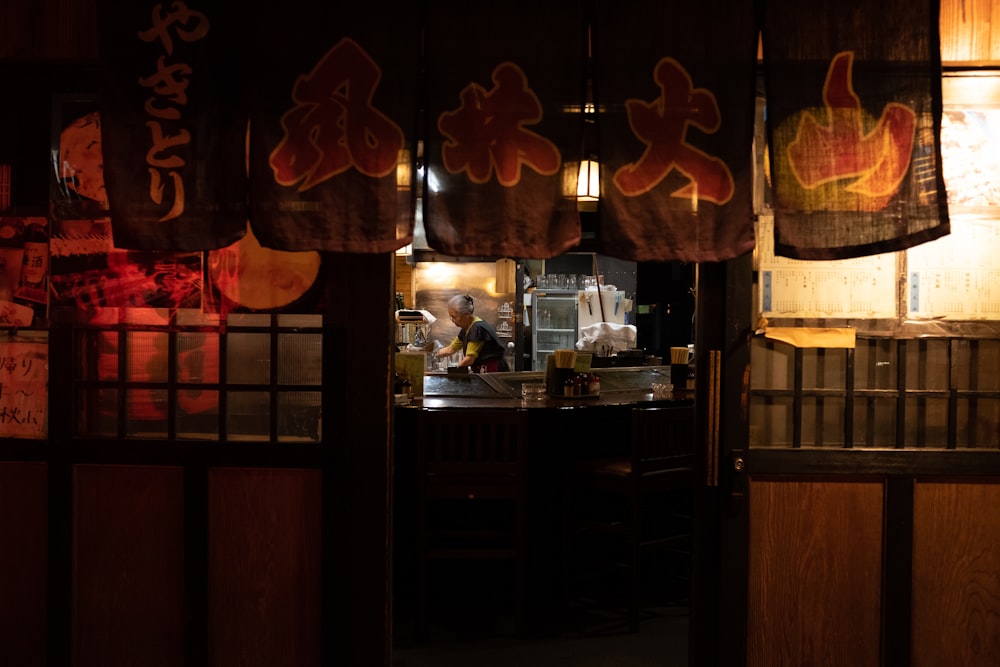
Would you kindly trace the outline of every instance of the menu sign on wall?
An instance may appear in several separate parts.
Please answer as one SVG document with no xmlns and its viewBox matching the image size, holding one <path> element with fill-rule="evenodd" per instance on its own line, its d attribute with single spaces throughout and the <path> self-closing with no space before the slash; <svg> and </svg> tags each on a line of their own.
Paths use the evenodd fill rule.
<svg viewBox="0 0 1000 667">
<path fill-rule="evenodd" d="M 47 439 L 48 363 L 48 346 L 46 342 L 5 342 L 0 343 L 0 437 Z"/>
<path fill-rule="evenodd" d="M 774 255 L 773 241 L 773 217 L 759 216 L 757 233 L 757 262 L 759 270 L 759 301 L 762 314 L 771 317 L 794 318 L 895 318 L 897 313 L 896 277 L 897 273 L 896 254 L 890 253 L 840 260 L 818 261 L 798 260 Z"/>
<path fill-rule="evenodd" d="M 970 320 L 1000 320 L 1000 225 L 994 220 L 977 218 L 955 217 L 952 221 L 952 233 L 947 237 L 910 249 L 907 254 L 907 313 L 910 318 L 936 318 Z"/>
<path fill-rule="evenodd" d="M 1000 207 L 1000 160 L 997 156 L 1000 149 L 1000 109 L 956 106 L 945 110 L 942 116 L 942 147 L 949 206 L 952 210 L 951 234 L 933 242 L 912 248 L 907 252 L 906 311 L 910 319 L 1000 320 Z"/>
<path fill-rule="evenodd" d="M 994 219 L 966 216 L 953 216 L 949 236 L 911 248 L 903 253 L 891 253 L 847 260 L 825 261 L 803 261 L 773 256 L 768 218 L 761 217 L 758 236 L 759 296 L 761 313 L 768 317 L 797 318 L 896 318 L 897 278 L 905 269 L 906 302 L 901 309 L 909 319 L 1000 320 L 1000 225 Z"/>
<path fill-rule="evenodd" d="M 1000 110 L 989 108 L 947 108 L 942 117 L 942 153 L 951 218 L 950 235 L 911 247 L 905 251 L 842 261 L 801 261 L 775 256 L 773 244 L 773 217 L 760 216 L 757 233 L 760 311 L 770 317 L 894 318 L 898 316 L 913 320 L 1000 320 L 1000 169 L 1000 139 Z M 905 294 L 898 298 L 898 282 L 903 281 Z M 897 299 L 906 299 L 897 308 Z"/>
</svg>

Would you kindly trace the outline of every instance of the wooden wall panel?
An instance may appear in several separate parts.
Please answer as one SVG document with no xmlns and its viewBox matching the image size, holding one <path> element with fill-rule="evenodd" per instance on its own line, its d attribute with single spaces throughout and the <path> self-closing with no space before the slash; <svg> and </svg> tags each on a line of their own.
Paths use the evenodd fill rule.
<svg viewBox="0 0 1000 667">
<path fill-rule="evenodd" d="M 105 667 L 109 665 L 142 665 L 146 667 L 178 667 L 184 664 L 184 475 L 180 467 L 76 465 L 73 476 L 73 576 L 72 625 L 74 667 Z"/>
<path fill-rule="evenodd" d="M 0 462 L 0 567 L 0 663 L 28 667 L 47 665 L 47 557 L 48 539 L 47 464 L 31 462 Z"/>
<path fill-rule="evenodd" d="M 986 64 L 1000 62 L 1000 0 L 941 0 L 940 23 L 942 60 L 945 64 L 970 63 Z"/>
<path fill-rule="evenodd" d="M 221 667 L 253 665 L 306 667 L 321 664 L 321 588 L 320 565 L 321 473 L 313 470 L 239 469 L 210 469 L 208 485 L 209 580 L 209 666 Z"/>
<path fill-rule="evenodd" d="M 1000 664 L 1000 511 L 1000 479 L 985 483 L 972 481 L 951 483 L 917 482 L 914 489 L 912 628 L 912 667 L 936 667 L 942 665 L 961 665 L 965 667 L 993 667 Z"/>
<path fill-rule="evenodd" d="M 795 481 L 786 479 L 750 481 L 747 658 L 749 667 L 800 667 L 804 665 L 850 665 L 854 667 L 877 667 L 880 663 L 880 617 L 883 508 L 883 484 L 879 481 Z"/>
</svg>

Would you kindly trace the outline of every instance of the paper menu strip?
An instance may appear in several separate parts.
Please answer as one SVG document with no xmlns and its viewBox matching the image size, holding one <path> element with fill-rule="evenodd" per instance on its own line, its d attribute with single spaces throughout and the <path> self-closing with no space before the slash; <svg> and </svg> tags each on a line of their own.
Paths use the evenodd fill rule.
<svg viewBox="0 0 1000 667">
<path fill-rule="evenodd" d="M 838 269 L 811 270 L 806 268 L 794 269 L 770 269 L 761 271 L 760 288 L 761 312 L 767 316 L 794 317 L 891 318 L 896 316 L 896 304 L 897 300 L 895 270 L 876 266 L 874 268 L 849 270 Z"/>
<path fill-rule="evenodd" d="M 952 220 L 952 231 L 948 236 L 907 250 L 908 269 L 906 278 L 907 298 L 906 304 L 908 316 L 913 318 L 978 319 L 1000 320 L 1000 227 L 994 219 L 987 220 L 971 217 L 955 216 Z"/>
<path fill-rule="evenodd" d="M 827 261 L 808 261 L 775 256 L 773 252 L 773 217 L 760 215 L 757 225 L 760 311 L 763 315 L 773 317 L 804 318 L 895 318 L 897 314 L 897 279 L 898 271 L 896 254 L 888 253 L 851 259 Z"/>
</svg>

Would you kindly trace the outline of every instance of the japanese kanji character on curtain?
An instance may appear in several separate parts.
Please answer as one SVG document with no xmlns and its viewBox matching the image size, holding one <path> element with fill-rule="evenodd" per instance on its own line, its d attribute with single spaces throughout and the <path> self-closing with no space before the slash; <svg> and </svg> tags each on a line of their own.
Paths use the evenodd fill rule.
<svg viewBox="0 0 1000 667">
<path fill-rule="evenodd" d="M 576 199 L 576 184 L 582 147 L 583 107 L 585 87 L 585 28 L 581 3 L 571 0 L 543 3 L 490 4 L 449 1 L 429 3 L 426 34 L 426 75 L 427 95 L 425 161 L 427 168 L 427 192 L 424 222 L 429 245 L 444 254 L 536 258 L 550 258 L 574 246 L 580 240 L 580 222 Z"/>
<path fill-rule="evenodd" d="M 242 52 L 245 37 L 236 18 L 239 14 L 224 7 L 222 0 L 200 0 L 120 2 L 101 0 L 100 11 L 102 81 L 99 102 L 104 177 L 115 246 L 128 249 L 193 251 L 221 247 L 243 236 L 247 217 L 247 184 L 245 163 L 246 111 L 238 55 Z"/>
<path fill-rule="evenodd" d="M 251 225 L 262 246 L 280 250 L 319 250 L 358 253 L 390 252 L 412 241 L 415 202 L 411 170 L 415 152 L 420 80 L 420 35 L 417 5 L 372 2 L 345 4 L 291 0 L 252 13 L 252 49 L 246 54 L 252 76 L 250 103 L 251 110 L 249 160 Z"/>
<path fill-rule="evenodd" d="M 752 3 L 716 0 L 682 3 L 643 0 L 624 3 L 597 0 L 593 24 L 593 62 L 601 170 L 601 193 L 597 239 L 600 253 L 635 261 L 713 261 L 734 258 L 753 249 L 752 161 L 757 33 Z"/>
</svg>

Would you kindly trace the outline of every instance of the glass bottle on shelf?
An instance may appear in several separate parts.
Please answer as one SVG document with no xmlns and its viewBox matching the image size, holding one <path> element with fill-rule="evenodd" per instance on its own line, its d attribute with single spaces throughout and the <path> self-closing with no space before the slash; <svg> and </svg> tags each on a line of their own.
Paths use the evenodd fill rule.
<svg viewBox="0 0 1000 667">
<path fill-rule="evenodd" d="M 47 302 L 47 280 L 49 260 L 49 236 L 44 224 L 37 222 L 29 222 L 24 229 L 23 251 L 19 282 L 14 295 L 16 302 L 33 307 L 37 310 Z"/>
</svg>

